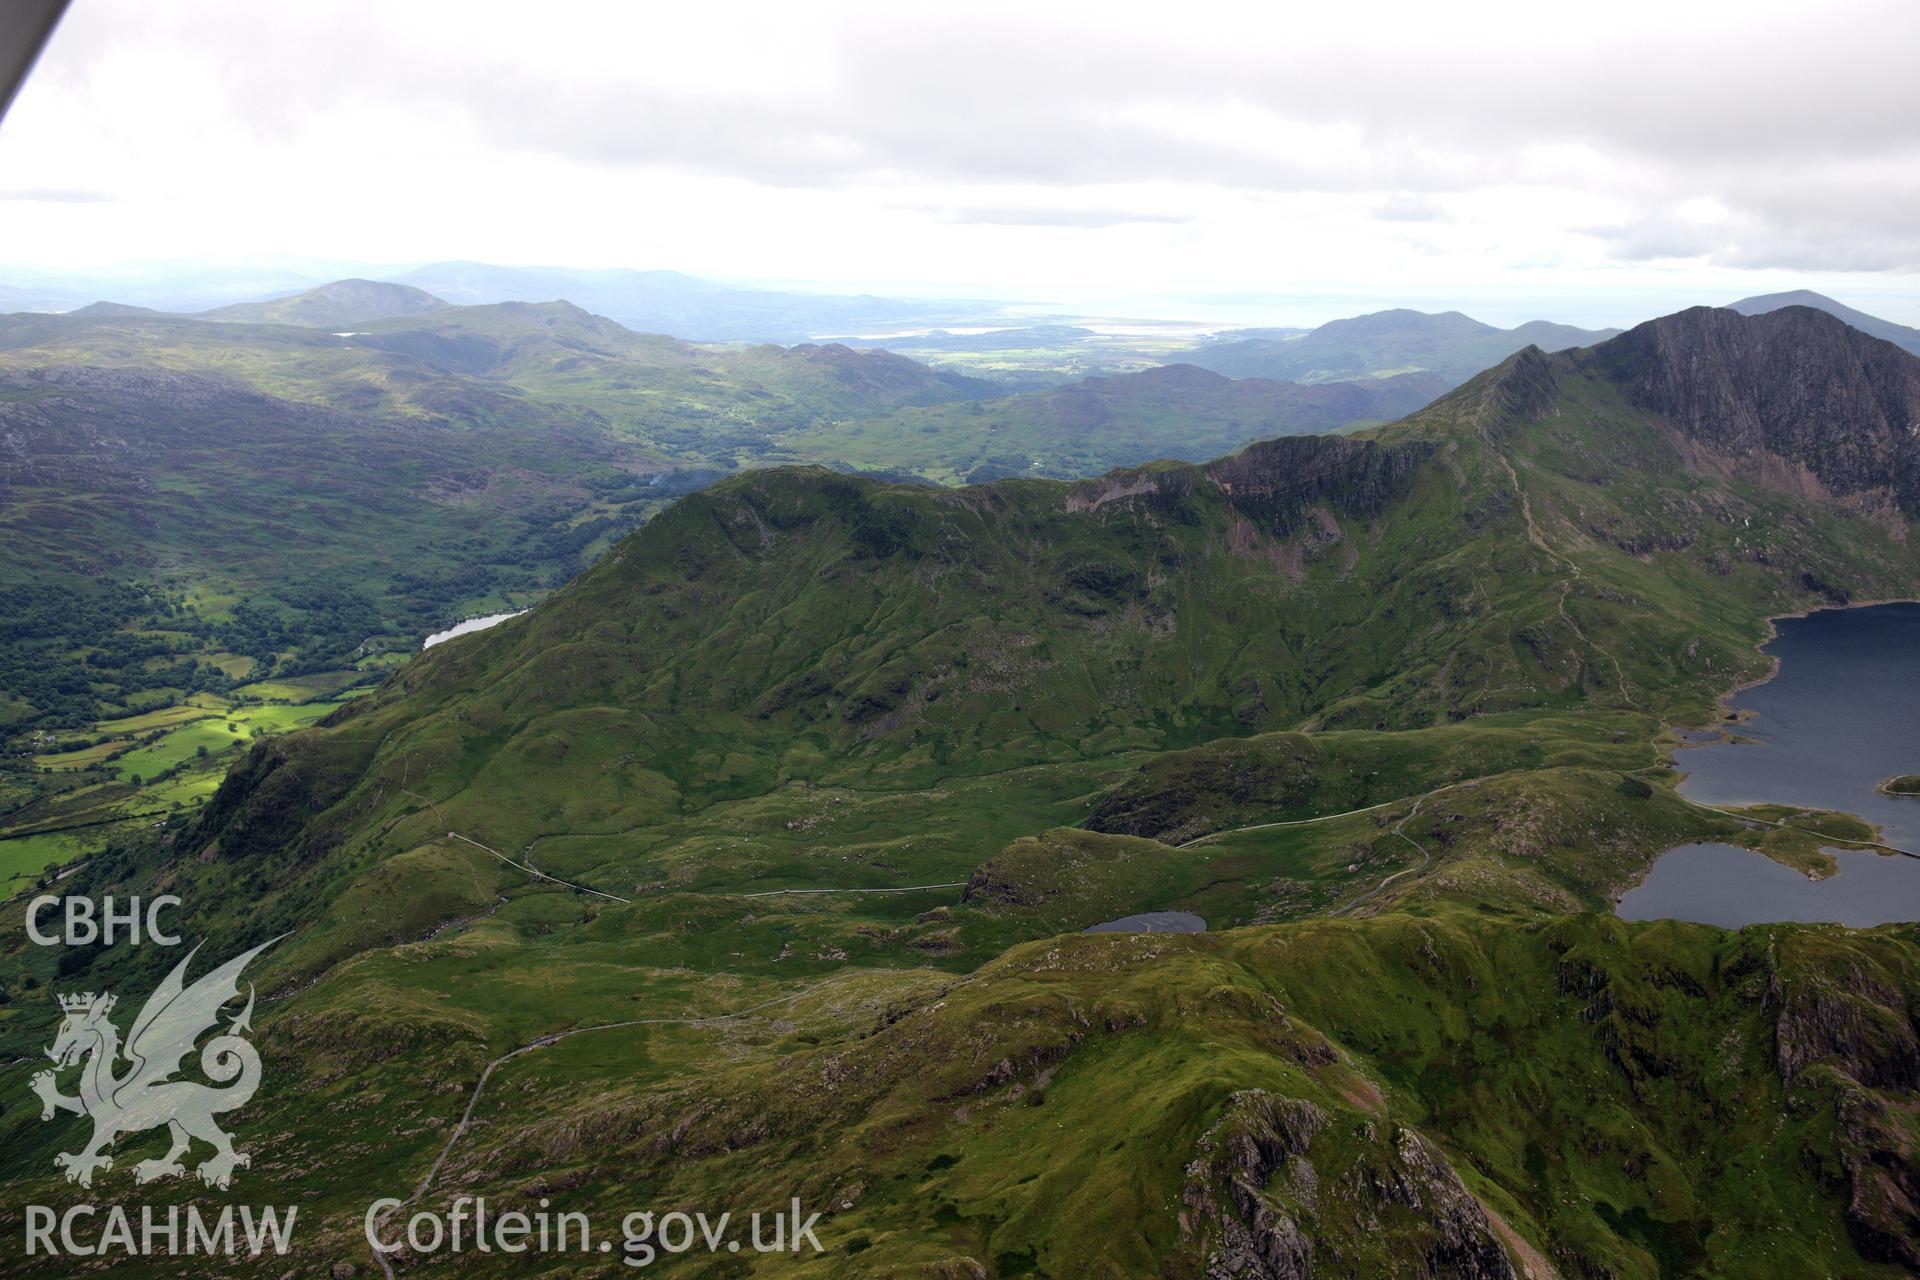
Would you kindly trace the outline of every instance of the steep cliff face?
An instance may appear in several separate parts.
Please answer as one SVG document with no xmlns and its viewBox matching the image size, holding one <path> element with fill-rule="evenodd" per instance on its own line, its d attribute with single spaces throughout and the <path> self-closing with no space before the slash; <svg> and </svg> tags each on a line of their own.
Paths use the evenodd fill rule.
<svg viewBox="0 0 1920 1280">
<path fill-rule="evenodd" d="M 1257 1088 L 1232 1094 L 1220 1119 L 1201 1137 L 1195 1158 L 1186 1165 L 1182 1199 L 1182 1242 L 1206 1258 L 1206 1275 L 1241 1280 L 1310 1280 L 1315 1274 L 1363 1271 L 1367 1266 L 1341 1238 L 1352 1230 L 1342 1218 L 1364 1222 L 1373 1246 L 1389 1240 L 1391 1255 L 1419 1280 L 1513 1280 L 1516 1274 L 1486 1210 L 1433 1143 L 1411 1129 L 1362 1123 L 1342 1159 L 1311 1163 L 1313 1140 L 1332 1124 L 1327 1113 L 1310 1101 L 1277 1098 Z"/>
<path fill-rule="evenodd" d="M 1806 468 L 1834 495 L 1868 506 L 1888 497 L 1908 519 L 1920 514 L 1920 359 L 1852 328 L 1830 315 L 1803 306 L 1746 317 L 1730 310 L 1700 307 L 1646 323 L 1600 346 L 1556 357 L 1569 368 L 1614 383 L 1635 407 L 1661 415 L 1706 448 L 1740 461 L 1767 454 Z"/>
<path fill-rule="evenodd" d="M 1432 443 L 1411 441 L 1388 446 L 1340 437 L 1292 437 L 1258 443 L 1228 458 L 1207 465 L 1205 476 L 1225 494 L 1234 508 L 1276 534 L 1292 533 L 1315 505 L 1328 504 L 1348 514 L 1369 520 L 1381 514 L 1394 499 L 1405 496 L 1415 471 L 1434 453 Z"/>
</svg>

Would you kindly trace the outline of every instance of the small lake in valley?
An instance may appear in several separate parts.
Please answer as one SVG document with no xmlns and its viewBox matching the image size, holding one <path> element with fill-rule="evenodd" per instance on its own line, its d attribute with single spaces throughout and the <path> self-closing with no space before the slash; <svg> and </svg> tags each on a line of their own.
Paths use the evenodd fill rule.
<svg viewBox="0 0 1920 1280">
<path fill-rule="evenodd" d="M 1887 777 L 1920 772 L 1920 604 L 1889 604 L 1782 619 L 1764 651 L 1781 663 L 1773 679 L 1742 691 L 1731 700 L 1740 722 L 1724 721 L 1721 735 L 1684 731 L 1673 761 L 1685 774 L 1681 794 L 1706 805 L 1734 807 L 1768 802 L 1848 812 L 1879 825 L 1891 845 L 1920 851 L 1920 797 L 1893 797 L 1876 790 Z M 1721 844 L 1686 845 L 1662 855 L 1644 882 L 1621 899 L 1618 913 L 1629 919 L 1678 918 L 1732 927 L 1769 921 L 1831 921 L 1858 926 L 1920 919 L 1920 859 L 1861 852 L 1835 852 L 1840 872 L 1818 882 L 1756 853 Z"/>
<path fill-rule="evenodd" d="M 1194 933 L 1206 931 L 1205 919 L 1191 912 L 1171 911 L 1159 911 L 1131 915 L 1089 926 L 1084 932 L 1125 932 Z"/>
</svg>

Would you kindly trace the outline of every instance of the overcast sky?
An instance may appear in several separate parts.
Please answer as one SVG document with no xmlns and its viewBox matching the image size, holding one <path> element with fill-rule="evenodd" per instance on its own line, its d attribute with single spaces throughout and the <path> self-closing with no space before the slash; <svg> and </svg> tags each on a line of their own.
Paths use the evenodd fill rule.
<svg viewBox="0 0 1920 1280">
<path fill-rule="evenodd" d="M 1920 3 L 1879 3 L 1336 4 L 1302 5 L 807 4 L 209 3 L 78 0 L 0 131 L 0 261 L 71 268 L 144 260 L 319 259 L 405 266 L 438 259 L 676 269 L 717 277 L 920 295 L 955 293 L 1052 301 L 1110 311 L 1304 323 L 1381 305 L 1458 306 L 1491 320 L 1633 321 L 1676 306 L 1804 285 L 1908 324 L 1920 320 Z"/>
</svg>

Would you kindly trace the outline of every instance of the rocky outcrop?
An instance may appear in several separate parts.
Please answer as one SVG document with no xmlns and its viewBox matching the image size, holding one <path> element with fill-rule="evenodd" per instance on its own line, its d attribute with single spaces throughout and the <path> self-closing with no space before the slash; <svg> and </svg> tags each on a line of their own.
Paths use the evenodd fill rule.
<svg viewBox="0 0 1920 1280">
<path fill-rule="evenodd" d="M 1342 437 L 1305 436 L 1263 441 L 1204 467 L 1205 476 L 1224 493 L 1233 509 L 1272 536 L 1285 538 L 1304 526 L 1313 508 L 1323 504 L 1349 515 L 1367 519 L 1380 515 L 1392 501 L 1406 494 L 1419 467 L 1436 451 L 1432 442 L 1411 440 L 1388 445 Z"/>
<path fill-rule="evenodd" d="M 1200 1139 L 1196 1156 L 1187 1166 L 1180 1219 L 1183 1239 L 1196 1244 L 1205 1254 L 1207 1280 L 1304 1280 L 1312 1274 L 1314 1239 L 1300 1212 L 1313 1213 L 1317 1198 L 1317 1173 L 1305 1156 L 1312 1141 L 1329 1123 L 1325 1112 L 1309 1101 L 1276 1098 L 1262 1089 L 1233 1093 L 1224 1114 Z M 1284 1172 L 1286 1184 L 1279 1195 L 1269 1194 L 1269 1185 Z"/>
<path fill-rule="evenodd" d="M 1324 529 L 1324 517 L 1316 517 L 1316 508 L 1325 508 L 1342 515 L 1372 520 L 1409 491 L 1415 474 L 1438 448 L 1428 440 L 1404 440 L 1391 445 L 1339 436 L 1290 436 L 1257 442 L 1230 456 L 1197 467 L 1159 465 L 1116 473 L 1070 486 L 1063 499 L 1066 511 L 1085 512 L 1124 503 L 1169 524 L 1198 524 L 1216 512 L 1222 498 L 1230 516 L 1243 519 L 1264 534 L 1282 541 L 1310 525 Z"/>
<path fill-rule="evenodd" d="M 1414 1263 L 1411 1275 L 1456 1280 L 1509 1280 L 1516 1275 L 1489 1214 L 1435 1147 L 1412 1129 L 1395 1129 L 1390 1143 L 1382 1142 L 1372 1121 L 1360 1124 L 1361 1147 L 1341 1168 L 1331 1169 L 1308 1159 L 1315 1139 L 1335 1122 L 1313 1102 L 1276 1097 L 1257 1088 L 1232 1094 L 1220 1119 L 1202 1136 L 1185 1174 L 1180 1221 L 1183 1240 L 1204 1255 L 1207 1280 L 1305 1280 L 1316 1275 L 1367 1274 L 1369 1257 L 1384 1243 L 1393 1257 Z"/>
<path fill-rule="evenodd" d="M 217 791 L 197 817 L 187 839 L 187 847 L 224 860 L 285 869 L 310 864 L 326 856 L 343 839 L 339 824 L 322 821 L 322 815 L 349 792 L 367 761 L 351 740 L 310 735 L 292 735 L 256 743 L 225 777 Z"/>
<path fill-rule="evenodd" d="M 1849 1180 L 1845 1218 L 1849 1238 L 1864 1259 L 1903 1267 L 1909 1274 L 1920 1274 L 1920 1168 L 1915 1161 L 1915 1136 L 1908 1126 L 1904 1107 L 1894 1106 L 1864 1090 L 1848 1094 L 1835 1109 L 1840 1134 L 1839 1155 Z"/>
<path fill-rule="evenodd" d="M 1920 358 L 1861 332 L 1833 316 L 1805 307 L 1788 307 L 1753 317 L 1718 308 L 1698 307 L 1649 322 L 1596 347 L 1556 357 L 1570 368 L 1615 383 L 1634 406 L 1662 415 L 1694 441 L 1720 455 L 1752 465 L 1769 457 L 1806 469 L 1832 494 L 1864 502 L 1886 494 L 1910 520 L 1920 514 Z"/>
<path fill-rule="evenodd" d="M 1480 420 L 1496 425 L 1527 421 L 1549 410 L 1565 365 L 1530 345 L 1462 390 L 1456 400 L 1477 394 Z"/>
<path fill-rule="evenodd" d="M 1367 1189 L 1380 1205 L 1411 1209 L 1425 1218 L 1417 1230 L 1424 1276 L 1474 1280 L 1511 1280 L 1516 1275 L 1485 1209 L 1464 1185 L 1455 1170 L 1426 1139 L 1411 1129 L 1401 1128 L 1395 1136 L 1393 1156 L 1373 1172 Z"/>
<path fill-rule="evenodd" d="M 1319 750 L 1312 736 L 1285 732 L 1164 753 L 1121 781 L 1100 799 L 1083 825 L 1091 831 L 1149 838 L 1176 844 L 1243 821 L 1255 821 L 1253 814 L 1292 812 L 1309 801 L 1318 780 Z"/>
<path fill-rule="evenodd" d="M 1042 896 L 1025 888 L 989 860 L 972 871 L 962 891 L 960 900 L 963 905 L 976 905 L 993 902 L 1013 906 L 1034 905 Z"/>
<path fill-rule="evenodd" d="M 1790 1083 L 1813 1064 L 1828 1063 L 1865 1087 L 1910 1092 L 1920 1087 L 1920 1042 L 1902 994 L 1868 974 L 1855 973 L 1845 985 L 1812 975 L 1783 982 L 1775 1031 L 1777 1063 L 1783 1083 Z"/>
<path fill-rule="evenodd" d="M 1775 1053 L 1781 1082 L 1790 1088 L 1799 1085 L 1832 1097 L 1837 1130 L 1835 1153 L 1847 1187 L 1845 1222 L 1850 1239 L 1863 1258 L 1920 1273 L 1920 1167 L 1914 1159 L 1919 1138 L 1912 1126 L 1913 1093 L 1920 1087 L 1920 1037 L 1916 1036 L 1914 1010 L 1890 975 L 1857 958 L 1843 970 L 1805 969 L 1770 958 L 1773 967 L 1767 997 L 1775 1009 Z"/>
</svg>

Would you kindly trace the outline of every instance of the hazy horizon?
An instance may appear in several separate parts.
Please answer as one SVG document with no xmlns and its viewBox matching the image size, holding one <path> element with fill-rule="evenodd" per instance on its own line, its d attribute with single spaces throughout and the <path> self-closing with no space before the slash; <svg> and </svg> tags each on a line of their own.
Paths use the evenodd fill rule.
<svg viewBox="0 0 1920 1280">
<path fill-rule="evenodd" d="M 1606 29 L 1516 4 L 1461 14 L 1410 5 L 1379 12 L 1361 33 L 1336 17 L 1201 5 L 1175 24 L 1110 10 L 982 5 L 934 16 L 853 4 L 738 16 L 563 5 L 533 28 L 484 5 L 288 10 L 222 2 L 160 8 L 97 0 L 72 9 L 0 130 L 0 229 L 15 267 L 76 272 L 123 262 L 241 263 L 299 258 L 368 265 L 450 261 L 674 271 L 746 285 L 890 296 L 1014 300 L 1093 314 L 1298 326 L 1389 306 L 1461 311 L 1492 323 L 1628 324 L 1684 306 L 1806 287 L 1899 323 L 1920 322 L 1920 167 L 1905 122 L 1920 115 L 1920 87 L 1905 58 L 1920 37 L 1920 10 L 1862 0 L 1814 15 L 1752 5 L 1616 6 Z"/>
<path fill-rule="evenodd" d="M 1666 290 L 1581 298 L 1526 292 L 1464 294 L 1453 291 L 1409 288 L 1398 292 L 1324 291 L 1308 294 L 1130 295 L 1114 292 L 1059 298 L 933 282 L 896 288 L 886 282 L 853 282 L 774 277 L 734 278 L 700 274 L 669 266 L 438 259 L 392 263 L 319 262 L 288 257 L 280 260 L 226 261 L 215 259 L 125 263 L 66 269 L 0 263 L 0 286 L 99 287 L 90 301 L 122 302 L 128 299 L 111 296 L 116 283 L 147 280 L 154 288 L 169 280 L 284 275 L 284 280 L 263 279 L 258 290 L 239 285 L 222 291 L 207 306 L 286 295 L 342 279 L 388 280 L 442 261 L 472 261 L 485 266 L 572 272 L 672 272 L 736 288 L 979 305 L 983 318 L 998 314 L 1015 324 L 1023 317 L 1158 321 L 1219 328 L 1284 327 L 1311 328 L 1335 319 L 1400 308 L 1432 313 L 1456 311 L 1500 328 L 1541 320 L 1593 328 L 1624 328 L 1695 305 L 1725 305 L 1754 295 L 1809 289 L 1884 319 L 1920 326 L 1920 298 L 1873 294 L 1857 279 L 1823 287 L 1799 277 L 1741 294 L 1708 294 L 1679 283 Z"/>
</svg>

